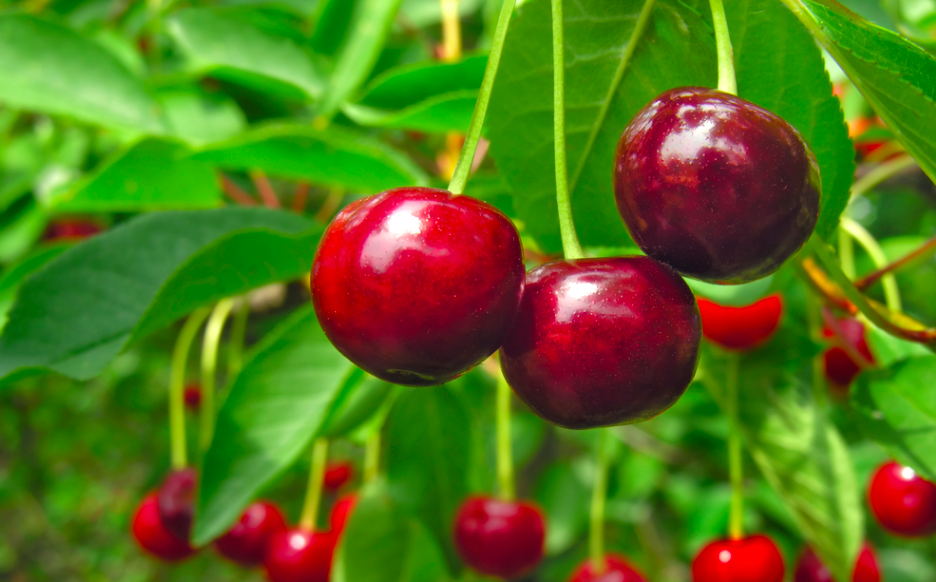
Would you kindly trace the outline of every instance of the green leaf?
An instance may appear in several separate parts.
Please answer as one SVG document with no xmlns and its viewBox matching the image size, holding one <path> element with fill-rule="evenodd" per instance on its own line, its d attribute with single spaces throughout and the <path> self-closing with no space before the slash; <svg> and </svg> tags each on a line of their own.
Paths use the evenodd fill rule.
<svg viewBox="0 0 936 582">
<path fill-rule="evenodd" d="M 170 212 L 145 214 L 67 250 L 34 275 L 23 286 L 0 341 L 0 378 L 28 368 L 47 368 L 77 379 L 88 379 L 98 374 L 130 342 L 175 320 L 192 310 L 273 282 L 287 280 L 307 274 L 322 227 L 294 214 L 264 209 L 232 207 L 198 212 Z"/>
<path fill-rule="evenodd" d="M 246 121 L 243 113 L 232 99 L 220 92 L 208 93 L 195 86 L 189 87 L 182 86 L 160 90 L 156 96 L 161 108 L 169 132 L 193 147 L 230 138 L 244 130 Z"/>
<path fill-rule="evenodd" d="M 438 582 L 447 578 L 445 560 L 438 545 L 422 524 L 407 514 L 395 504 L 383 482 L 379 481 L 365 487 L 361 494 L 340 541 L 333 564 L 332 579 L 336 582 Z"/>
<path fill-rule="evenodd" d="M 7 320 L 7 315 L 15 300 L 18 291 L 24 280 L 30 275 L 67 249 L 68 245 L 58 244 L 40 247 L 24 258 L 4 271 L 0 279 L 0 332 L 2 332 Z"/>
<path fill-rule="evenodd" d="M 346 437 L 368 422 L 384 407 L 386 402 L 395 392 L 394 385 L 366 374 L 361 370 L 359 376 L 355 378 L 349 390 L 343 391 L 333 408 L 321 431 L 322 436 L 329 438 Z"/>
<path fill-rule="evenodd" d="M 478 90 L 468 90 L 450 93 L 431 98 L 401 110 L 391 111 L 355 104 L 347 104 L 342 107 L 343 113 L 357 124 L 368 127 L 378 127 L 388 129 L 401 129 L 431 133 L 442 133 L 450 131 L 466 132 L 469 125 L 478 96 Z"/>
<path fill-rule="evenodd" d="M 317 184 L 347 189 L 361 193 L 374 193 L 398 186 L 428 184 L 428 178 L 420 168 L 401 153 L 375 139 L 349 129 L 332 126 L 325 130 L 317 130 L 307 126 L 289 125 L 271 125 L 250 132 L 232 140 L 214 145 L 195 154 L 193 159 L 213 162 L 225 168 L 240 170 L 258 168 L 278 177 L 310 181 Z"/>
<path fill-rule="evenodd" d="M 317 99 L 323 92 L 323 82 L 310 57 L 302 48 L 289 39 L 269 34 L 251 23 L 236 19 L 209 8 L 187 8 L 177 12 L 166 20 L 166 30 L 188 59 L 190 70 L 195 73 L 213 75 L 281 97 L 297 100 Z"/>
<path fill-rule="evenodd" d="M 205 457 L 193 533 L 193 543 L 203 545 L 222 534 L 234 523 L 259 490 L 283 471 L 305 450 L 327 417 L 334 401 L 356 368 L 330 344 L 319 325 L 310 305 L 296 313 L 268 335 L 236 378 L 218 416 L 216 432 Z"/>
<path fill-rule="evenodd" d="M 95 42 L 59 25 L 22 14 L 0 15 L 0 68 L 3 72 L 3 81 L 0 85 L 0 101 L 9 106 L 56 115 L 62 115 L 78 120 L 107 127 L 149 133 L 161 133 L 163 129 L 157 113 L 157 104 L 146 92 L 140 81 L 122 66 L 117 59 Z"/>
<path fill-rule="evenodd" d="M 590 490 L 578 477 L 569 463 L 555 463 L 547 468 L 537 482 L 535 493 L 535 498 L 548 517 L 548 526 L 546 530 L 545 551 L 551 556 L 563 553 L 585 534 L 588 526 L 590 499 Z"/>
<path fill-rule="evenodd" d="M 932 389 L 936 380 L 936 356 L 929 355 L 900 361 L 889 368 L 861 375 L 852 393 L 851 401 L 860 421 L 860 425 L 864 434 L 879 444 L 901 463 L 910 466 L 927 479 L 936 481 L 936 395 Z"/>
<path fill-rule="evenodd" d="M 105 162 L 92 174 L 74 184 L 64 193 L 50 201 L 57 212 L 131 212 L 159 209 L 187 209 L 216 207 L 220 204 L 221 197 L 213 167 L 207 163 L 190 159 L 191 151 L 181 143 L 154 138 L 149 138 L 120 150 Z"/>
</svg>

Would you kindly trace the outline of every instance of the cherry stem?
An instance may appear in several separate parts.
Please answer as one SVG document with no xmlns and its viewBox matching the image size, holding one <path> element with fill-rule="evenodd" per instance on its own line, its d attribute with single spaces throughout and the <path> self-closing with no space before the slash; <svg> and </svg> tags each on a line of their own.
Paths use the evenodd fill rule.
<svg viewBox="0 0 936 582">
<path fill-rule="evenodd" d="M 890 161 L 882 163 L 853 183 L 851 191 L 850 199 L 863 195 L 871 190 L 876 186 L 888 179 L 909 168 L 917 165 L 916 159 L 909 155 L 903 155 Z"/>
<path fill-rule="evenodd" d="M 856 273 L 854 249 L 854 239 L 844 229 L 839 228 L 838 233 L 839 237 L 838 254 L 841 266 L 843 271 L 850 279 L 854 279 Z"/>
<path fill-rule="evenodd" d="M 878 269 L 888 266 L 888 259 L 879 243 L 870 232 L 860 224 L 848 217 L 842 217 L 839 227 L 860 244 L 872 259 Z M 902 312 L 902 304 L 896 277 L 892 274 L 886 274 L 881 276 L 887 308 L 895 312 Z"/>
<path fill-rule="evenodd" d="M 333 188 L 321 205 L 314 216 L 315 220 L 321 223 L 328 223 L 344 197 L 344 191 L 339 188 Z"/>
<path fill-rule="evenodd" d="M 862 290 L 874 284 L 886 274 L 894 272 L 920 258 L 936 251 L 936 237 L 933 237 L 913 251 L 891 263 L 882 267 L 875 271 L 853 282 L 857 288 Z"/>
<path fill-rule="evenodd" d="M 607 479 L 609 460 L 609 449 L 610 442 L 607 429 L 599 429 L 596 455 L 595 474 L 590 512 L 589 547 L 589 555 L 593 570 L 599 574 L 605 571 L 606 565 L 604 542 L 604 529 L 607 488 Z"/>
<path fill-rule="evenodd" d="M 440 7 L 442 18 L 444 60 L 449 62 L 456 61 L 461 57 L 462 47 L 460 18 L 458 4 L 458 0 L 440 0 Z"/>
<path fill-rule="evenodd" d="M 382 443 L 381 427 L 377 427 L 367 440 L 365 446 L 365 454 L 363 472 L 363 481 L 365 484 L 374 482 L 379 474 L 379 466 Z"/>
<path fill-rule="evenodd" d="M 717 53 L 718 73 L 718 90 L 737 96 L 737 85 L 734 62 L 733 50 L 730 38 L 727 20 L 722 0 L 710 0 L 714 28 Z"/>
<path fill-rule="evenodd" d="M 210 446 L 215 426 L 216 412 L 215 398 L 217 359 L 218 349 L 222 332 L 227 319 L 235 304 L 234 299 L 225 299 L 218 302 L 208 319 L 203 338 L 201 368 L 200 436 L 200 446 L 202 451 L 206 451 Z"/>
<path fill-rule="evenodd" d="M 306 182 L 301 182 L 296 185 L 291 205 L 291 210 L 302 215 L 304 212 L 307 201 L 310 188 L 310 184 Z"/>
<path fill-rule="evenodd" d="M 186 373 L 186 364 L 191 346 L 200 327 L 210 313 L 210 308 L 203 308 L 192 313 L 184 324 L 177 338 L 171 362 L 169 408 L 171 465 L 173 469 L 178 470 L 185 468 L 188 462 L 187 457 L 185 419 L 184 389 Z"/>
<path fill-rule="evenodd" d="M 308 485 L 299 523 L 299 527 L 304 530 L 310 532 L 316 531 L 316 527 L 322 491 L 325 470 L 328 454 L 328 439 L 320 438 L 313 443 L 312 460 Z"/>
<path fill-rule="evenodd" d="M 480 137 L 489 104 L 507 33 L 508 27 L 514 8 L 516 0 L 504 0 L 500 15 L 495 30 L 484 76 L 478 98 L 461 153 L 453 174 L 448 190 L 454 194 L 462 194 L 467 183 Z"/>
<path fill-rule="evenodd" d="M 228 356 L 228 368 L 227 372 L 228 378 L 233 379 L 239 372 L 243 364 L 243 356 L 247 322 L 250 314 L 250 307 L 246 295 L 237 300 L 238 305 L 233 317 L 232 327 L 230 334 Z"/>
<path fill-rule="evenodd" d="M 222 190 L 231 200 L 240 205 L 245 206 L 256 206 L 258 203 L 252 196 L 238 186 L 229 178 L 224 173 L 219 173 L 219 178 Z"/>
<path fill-rule="evenodd" d="M 743 465 L 741 431 L 738 416 L 739 398 L 738 394 L 740 366 L 740 355 L 730 351 L 727 356 L 726 383 L 725 390 L 727 414 L 729 418 L 730 429 L 729 436 L 729 472 L 732 491 L 729 521 L 729 538 L 735 540 L 743 539 L 744 532 L 743 523 L 744 505 Z"/>
<path fill-rule="evenodd" d="M 265 173 L 259 169 L 250 169 L 248 173 L 266 207 L 276 209 L 282 207 L 275 192 Z"/>
<path fill-rule="evenodd" d="M 557 206 L 562 244 L 565 258 L 570 260 L 582 258 L 584 254 L 575 230 L 572 212 L 568 179 L 566 137 L 565 104 L 564 26 L 562 0 L 551 0 L 552 12 L 552 22 L 554 89 L 554 138 Z"/>
<path fill-rule="evenodd" d="M 512 501 L 515 497 L 514 469 L 512 455 L 511 429 L 510 425 L 511 419 L 511 390 L 503 374 L 498 374 L 496 392 L 497 459 L 497 472 L 500 495 L 501 499 Z"/>
</svg>

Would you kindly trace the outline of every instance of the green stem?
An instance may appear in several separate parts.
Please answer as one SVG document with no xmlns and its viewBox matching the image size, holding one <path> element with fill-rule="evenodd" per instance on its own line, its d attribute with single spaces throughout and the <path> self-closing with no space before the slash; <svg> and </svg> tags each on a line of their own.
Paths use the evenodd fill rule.
<svg viewBox="0 0 936 582">
<path fill-rule="evenodd" d="M 512 501 L 515 497 L 514 469 L 513 465 L 510 421 L 511 409 L 511 390 L 503 374 L 498 374 L 496 397 L 497 454 L 497 474 L 501 499 Z"/>
<path fill-rule="evenodd" d="M 882 248 L 873 235 L 860 224 L 847 217 L 842 217 L 840 224 L 841 230 L 845 231 L 859 243 L 873 260 L 875 267 L 879 269 L 887 266 L 889 262 Z M 902 304 L 899 289 L 896 278 L 891 272 L 881 278 L 886 303 L 889 309 L 895 312 L 902 312 Z"/>
<path fill-rule="evenodd" d="M 886 162 L 882 163 L 853 183 L 851 190 L 851 199 L 864 194 L 871 190 L 876 186 L 888 179 L 909 168 L 917 165 L 916 159 L 909 155 L 905 155 Z"/>
<path fill-rule="evenodd" d="M 204 334 L 202 351 L 201 374 L 200 434 L 200 446 L 202 451 L 206 451 L 210 445 L 214 430 L 216 415 L 215 395 L 218 346 L 225 323 L 234 305 L 234 299 L 225 299 L 217 303 L 208 320 Z"/>
<path fill-rule="evenodd" d="M 716 42 L 718 69 L 718 90 L 737 96 L 737 86 L 732 45 L 730 39 L 728 24 L 722 0 L 710 0 Z"/>
<path fill-rule="evenodd" d="M 479 94 L 463 147 L 451 179 L 448 190 L 454 194 L 462 194 L 467 183 L 486 116 L 491 94 L 497 73 L 507 33 L 508 25 L 513 12 L 516 0 L 504 0 L 499 18 L 495 30 L 484 76 Z"/>
<path fill-rule="evenodd" d="M 609 461 L 609 440 L 606 429 L 599 429 L 594 485 L 590 515 L 589 546 L 589 554 L 593 570 L 597 573 L 603 573 L 606 566 L 604 542 L 604 533 L 605 511 L 607 488 L 607 477 Z"/>
<path fill-rule="evenodd" d="M 844 273 L 851 279 L 855 279 L 856 273 L 853 239 L 844 228 L 840 228 L 838 233 L 839 237 L 839 248 L 838 256 Z"/>
<path fill-rule="evenodd" d="M 553 110 L 554 114 L 554 138 L 557 206 L 562 244 L 565 258 L 570 260 L 581 258 L 585 255 L 576 234 L 572 213 L 568 180 L 566 141 L 565 102 L 564 26 L 562 0 L 551 0 L 552 15 L 553 64 L 554 80 L 553 84 L 554 94 Z"/>
<path fill-rule="evenodd" d="M 238 299 L 239 304 L 234 314 L 230 336 L 228 355 L 228 377 L 233 378 L 238 374 L 243 364 L 243 356 L 247 322 L 250 314 L 250 307 L 246 296 L 243 296 Z"/>
<path fill-rule="evenodd" d="M 363 482 L 366 484 L 375 481 L 379 474 L 379 466 L 382 443 L 382 430 L 378 427 L 366 441 L 363 474 Z"/>
<path fill-rule="evenodd" d="M 734 540 L 742 539 L 744 534 L 743 519 L 744 490 L 743 485 L 743 466 L 741 434 L 738 416 L 739 398 L 738 394 L 740 365 L 740 356 L 736 353 L 728 353 L 726 376 L 726 403 L 730 426 L 729 441 L 729 472 L 732 491 L 729 521 L 729 537 Z"/>
<path fill-rule="evenodd" d="M 171 362 L 170 383 L 169 410 L 171 457 L 171 464 L 173 469 L 178 470 L 187 467 L 187 458 L 185 424 L 184 390 L 186 371 L 186 364 L 191 346 L 196 336 L 198 330 L 210 313 L 210 308 L 203 308 L 192 313 L 186 321 L 177 338 Z"/>
<path fill-rule="evenodd" d="M 301 529 L 311 532 L 316 531 L 316 527 L 322 491 L 325 470 L 328 454 L 328 439 L 320 438 L 314 442 L 312 456 L 312 460 L 308 485 L 300 519 L 298 524 Z"/>
</svg>

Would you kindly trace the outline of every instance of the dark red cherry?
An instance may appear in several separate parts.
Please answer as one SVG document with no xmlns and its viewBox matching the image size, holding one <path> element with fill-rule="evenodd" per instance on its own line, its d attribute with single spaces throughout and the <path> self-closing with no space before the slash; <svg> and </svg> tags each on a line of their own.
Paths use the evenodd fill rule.
<svg viewBox="0 0 936 582">
<path fill-rule="evenodd" d="M 157 497 L 157 493 L 151 493 L 144 498 L 134 514 L 132 522 L 132 533 L 135 540 L 142 549 L 158 559 L 169 562 L 180 561 L 194 554 L 196 550 L 186 541 L 177 537 L 164 526 L 159 514 Z"/>
<path fill-rule="evenodd" d="M 225 534 L 214 542 L 215 547 L 221 555 L 236 563 L 249 567 L 259 566 L 263 562 L 268 544 L 274 535 L 287 529 L 287 524 L 282 512 L 275 504 L 264 501 L 251 503 L 244 512 L 237 523 Z"/>
<path fill-rule="evenodd" d="M 493 206 L 467 196 L 455 196 L 444 190 L 411 187 L 390 190 L 355 202 L 340 212 L 325 231 L 314 259 L 311 277 L 312 303 L 324 331 L 336 348 L 361 368 L 385 380 L 399 384 L 418 386 L 441 384 L 456 377 L 487 358 L 500 346 L 517 311 L 525 272 L 519 235 L 510 220 Z"/>
<path fill-rule="evenodd" d="M 873 514 L 882 527 L 897 535 L 908 537 L 923 537 L 936 533 L 936 484 L 921 477 L 911 468 L 891 461 L 878 468 L 873 477 L 868 492 L 869 501 Z"/>
<path fill-rule="evenodd" d="M 668 264 L 684 275 L 716 283 L 739 283 L 757 280 L 777 270 L 784 261 L 800 249 L 812 233 L 818 219 L 821 187 L 817 162 L 799 133 L 780 117 L 741 98 L 712 89 L 688 87 L 666 91 L 638 112 L 624 131 L 616 151 L 614 185 L 618 209 L 633 239 L 650 256 Z"/>
<path fill-rule="evenodd" d="M 161 518 L 166 528 L 178 537 L 186 540 L 190 539 L 191 526 L 192 527 L 197 480 L 196 472 L 192 467 L 173 471 L 164 481 L 158 492 L 158 507 Z"/>
<path fill-rule="evenodd" d="M 692 574 L 693 582 L 782 582 L 784 575 L 784 565 L 782 556 L 774 542 L 765 535 L 754 535 L 743 539 L 733 540 L 720 540 L 707 544 L 694 559 L 692 565 Z"/>
<path fill-rule="evenodd" d="M 794 582 L 834 582 L 831 572 L 812 549 L 807 546 L 800 555 L 794 574 Z M 852 582 L 881 582 L 881 573 L 871 546 L 865 543 L 858 555 L 852 577 Z"/>
<path fill-rule="evenodd" d="M 269 582 L 328 582 L 334 546 L 334 538 L 330 533 L 320 532 L 312 532 L 299 528 L 279 531 L 270 539 L 263 563 Z"/>
<path fill-rule="evenodd" d="M 47 227 L 42 238 L 47 241 L 61 241 L 76 242 L 91 237 L 100 233 L 103 229 L 99 224 L 89 219 L 77 218 L 65 218 L 52 221 Z"/>
<path fill-rule="evenodd" d="M 337 491 L 352 479 L 353 475 L 353 464 L 349 461 L 341 461 L 337 462 L 329 463 L 325 471 L 323 482 L 325 488 L 333 492 Z"/>
<path fill-rule="evenodd" d="M 705 337 L 726 349 L 742 351 L 751 350 L 763 344 L 771 337 L 778 327 L 783 311 L 782 297 L 777 293 L 761 299 L 750 305 L 743 307 L 724 306 L 700 297 L 698 301 L 702 322 L 702 330 Z"/>
<path fill-rule="evenodd" d="M 201 402 L 201 386 L 197 384 L 190 384 L 184 388 L 184 400 L 186 407 L 192 410 L 198 410 Z"/>
<path fill-rule="evenodd" d="M 573 573 L 568 582 L 646 582 L 644 575 L 633 567 L 624 556 L 608 553 L 605 557 L 605 567 L 599 571 L 594 567 L 594 563 L 589 559 L 583 562 Z"/>
<path fill-rule="evenodd" d="M 543 557 L 545 534 L 544 518 L 540 510 L 531 503 L 519 501 L 507 501 L 484 497 L 471 497 L 464 502 L 456 515 L 454 527 L 454 540 L 460 555 L 467 565 L 481 574 L 509 579 L 517 577 L 534 569 Z"/>
<path fill-rule="evenodd" d="M 339 498 L 334 505 L 330 517 L 330 521 L 331 531 L 334 536 L 339 537 L 343 531 L 350 516 L 358 500 L 357 494 L 351 494 Z"/>
<path fill-rule="evenodd" d="M 690 289 L 673 269 L 646 256 L 550 262 L 529 272 L 519 314 L 501 349 L 501 367 L 516 395 L 539 416 L 562 427 L 580 429 L 637 422 L 654 417 L 674 404 L 692 381 L 698 358 L 701 336 L 700 314 Z"/>
<path fill-rule="evenodd" d="M 829 382 L 830 390 L 836 395 L 842 397 L 847 396 L 849 387 L 862 368 L 849 354 L 846 350 L 839 346 L 834 346 L 824 352 L 823 357 L 825 374 Z M 875 360 L 866 341 L 865 329 L 862 323 L 854 318 L 847 317 L 836 320 L 843 334 L 843 339 L 855 348 L 869 362 L 873 364 Z M 826 326 L 823 330 L 823 336 L 827 338 L 835 338 L 834 332 Z"/>
</svg>

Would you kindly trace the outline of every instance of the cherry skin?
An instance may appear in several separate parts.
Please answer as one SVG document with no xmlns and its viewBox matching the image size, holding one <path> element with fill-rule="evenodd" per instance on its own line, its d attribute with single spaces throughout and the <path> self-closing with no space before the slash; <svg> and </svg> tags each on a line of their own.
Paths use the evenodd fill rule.
<svg viewBox="0 0 936 582">
<path fill-rule="evenodd" d="M 700 297 L 698 301 L 702 322 L 703 335 L 708 339 L 728 350 L 745 351 L 759 347 L 768 341 L 778 327 L 783 311 L 782 297 L 777 293 L 761 299 L 750 305 L 743 307 L 724 306 Z"/>
<path fill-rule="evenodd" d="M 353 465 L 350 461 L 342 461 L 328 464 L 325 471 L 323 482 L 324 487 L 331 492 L 337 491 L 351 480 L 354 472 Z"/>
<path fill-rule="evenodd" d="M 311 532 L 301 528 L 278 531 L 269 541 L 263 563 L 265 571 L 270 582 L 328 582 L 335 543 L 332 534 L 325 532 Z"/>
<path fill-rule="evenodd" d="M 501 349 L 501 365 L 506 378 L 518 397 L 539 416 L 564 428 L 581 429 L 637 422 L 654 417 L 674 404 L 690 384 L 696 367 L 702 333 L 698 307 L 690 289 L 673 269 L 646 256 L 549 262 L 529 272 L 519 314 Z"/>
<path fill-rule="evenodd" d="M 157 493 L 151 493 L 144 498 L 134 514 L 132 522 L 132 533 L 135 540 L 142 549 L 156 558 L 168 562 L 174 562 L 183 560 L 194 554 L 196 550 L 186 541 L 177 537 L 165 527 L 160 517 L 158 508 Z"/>
<path fill-rule="evenodd" d="M 824 369 L 830 389 L 836 397 L 847 397 L 849 387 L 862 368 L 849 354 L 846 350 L 839 346 L 835 346 L 826 350 L 823 355 Z M 843 334 L 843 339 L 855 348 L 870 363 L 875 363 L 875 359 L 871 352 L 867 342 L 864 325 L 856 319 L 848 317 L 836 320 Z M 827 338 L 835 338 L 834 332 L 826 326 L 823 330 L 823 336 Z"/>
<path fill-rule="evenodd" d="M 545 523 L 541 511 L 531 503 L 515 501 L 507 501 L 484 497 L 471 497 L 463 503 L 456 515 L 454 529 L 454 540 L 459 553 L 467 565 L 481 574 L 509 579 L 517 577 L 534 569 L 543 557 L 545 537 Z"/>
<path fill-rule="evenodd" d="M 180 538 L 186 540 L 190 539 L 194 510 L 194 503 L 197 481 L 197 474 L 192 467 L 173 471 L 164 481 L 158 492 L 158 507 L 161 519 L 167 529 Z"/>
<path fill-rule="evenodd" d="M 331 533 L 337 538 L 342 534 L 349 518 L 355 507 L 359 497 L 355 494 L 349 494 L 338 499 L 334 505 L 330 517 Z"/>
<path fill-rule="evenodd" d="M 504 214 L 486 202 L 436 189 L 410 187 L 393 189 L 358 201 L 343 209 L 326 229 L 314 259 L 310 282 L 314 307 L 324 332 L 337 349 L 358 366 L 383 380 L 416 387 L 440 384 L 455 378 L 491 355 L 501 344 L 519 306 L 525 272 L 520 241 L 516 228 Z"/>
<path fill-rule="evenodd" d="M 794 575 L 794 582 L 834 582 L 831 572 L 812 549 L 807 546 L 799 557 Z M 870 545 L 865 543 L 858 555 L 852 577 L 852 582 L 881 582 L 881 573 L 876 558 Z"/>
<path fill-rule="evenodd" d="M 873 514 L 882 527 L 897 535 L 907 537 L 923 537 L 936 533 L 936 484 L 921 477 L 912 469 L 891 461 L 878 468 L 871 481 L 868 493 L 869 501 Z"/>
<path fill-rule="evenodd" d="M 666 91 L 637 113 L 622 134 L 615 157 L 614 182 L 617 207 L 634 241 L 650 256 L 670 265 L 684 275 L 715 283 L 745 283 L 769 275 L 806 243 L 818 220 L 821 187 L 817 162 L 799 133 L 780 117 L 748 101 L 713 89 L 686 87 Z"/>
<path fill-rule="evenodd" d="M 765 535 L 755 535 L 736 540 L 720 540 L 707 544 L 694 559 L 692 565 L 692 574 L 693 582 L 782 582 L 784 574 L 783 558 L 774 542 Z"/>
<path fill-rule="evenodd" d="M 200 385 L 196 384 L 190 384 L 184 388 L 184 402 L 186 407 L 191 410 L 196 411 L 200 408 L 202 394 Z"/>
<path fill-rule="evenodd" d="M 50 242 L 55 241 L 77 242 L 89 238 L 98 234 L 103 230 L 99 224 L 89 219 L 75 218 L 64 218 L 52 221 L 48 226 L 43 234 L 43 239 Z"/>
<path fill-rule="evenodd" d="M 244 512 L 237 523 L 225 534 L 214 542 L 216 550 L 224 557 L 243 566 L 252 567 L 262 565 L 265 556 L 267 547 L 274 534 L 287 529 L 287 524 L 282 512 L 275 504 L 264 501 L 251 503 Z"/>
<path fill-rule="evenodd" d="M 581 564 L 573 573 L 568 582 L 646 582 L 646 578 L 628 562 L 624 556 L 609 553 L 605 557 L 605 566 L 602 572 L 597 572 L 592 561 L 588 559 Z"/>
</svg>

